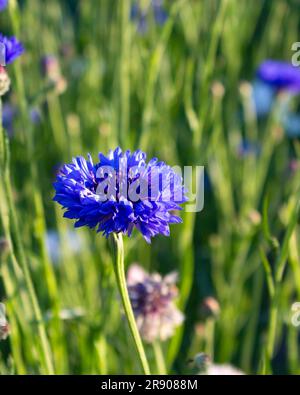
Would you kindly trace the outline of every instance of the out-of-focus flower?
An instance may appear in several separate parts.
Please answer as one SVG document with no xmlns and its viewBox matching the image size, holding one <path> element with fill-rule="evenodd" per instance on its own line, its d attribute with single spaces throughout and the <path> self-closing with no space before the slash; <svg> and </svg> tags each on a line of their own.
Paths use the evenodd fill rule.
<svg viewBox="0 0 300 395">
<path fill-rule="evenodd" d="M 159 25 L 163 25 L 166 21 L 168 17 L 167 13 L 163 6 L 163 0 L 150 0 L 145 6 L 140 0 L 133 4 L 131 8 L 131 19 L 137 21 L 138 28 L 139 32 L 143 33 L 147 30 L 148 26 L 147 21 L 147 15 L 152 12 L 154 17 L 155 22 Z"/>
<path fill-rule="evenodd" d="M 56 193 L 54 198 L 66 211 L 64 216 L 71 219 L 76 219 L 75 227 L 87 226 L 91 228 L 97 227 L 97 232 L 101 232 L 106 236 L 114 232 L 130 235 L 135 227 L 139 230 L 147 242 L 151 243 L 151 238 L 159 234 L 170 236 L 169 224 L 178 223 L 182 220 L 171 212 L 181 209 L 180 204 L 186 202 L 185 189 L 182 183 L 182 177 L 174 172 L 172 168 L 154 158 L 146 164 L 146 154 L 139 150 L 132 153 L 128 150 L 124 152 L 118 147 L 114 151 L 110 151 L 108 157 L 99 152 L 99 162 L 94 165 L 90 154 L 87 161 L 82 157 L 75 158 L 71 164 L 64 165 L 58 175 L 54 186 Z"/>
<path fill-rule="evenodd" d="M 210 296 L 204 299 L 200 307 L 200 316 L 205 319 L 208 318 L 217 318 L 220 312 L 220 306 L 217 300 L 214 298 Z"/>
<path fill-rule="evenodd" d="M 22 43 L 18 41 L 16 37 L 12 36 L 13 37 L 7 37 L 0 33 L 0 43 L 4 44 L 5 50 L 5 63 L 8 64 L 12 63 L 15 60 L 24 52 L 24 48 Z"/>
<path fill-rule="evenodd" d="M 9 136 L 12 136 L 14 133 L 14 122 L 17 117 L 19 112 L 17 107 L 9 102 L 5 102 L 3 105 L 2 112 L 2 125 L 3 127 L 6 131 Z M 30 119 L 33 124 L 38 124 L 41 120 L 41 116 L 40 112 L 38 108 L 31 108 L 29 114 Z"/>
<path fill-rule="evenodd" d="M 4 304 L 2 303 L 0 303 L 0 340 L 5 340 L 8 336 L 10 332 L 9 325 L 6 318 L 6 309 Z"/>
<path fill-rule="evenodd" d="M 264 82 L 272 87 L 278 91 L 283 90 L 287 91 L 292 94 L 296 94 L 300 92 L 300 68 L 294 66 L 288 62 L 273 60 L 265 60 L 259 67 L 257 71 L 258 77 Z"/>
<path fill-rule="evenodd" d="M 60 65 L 58 60 L 56 56 L 52 55 L 48 55 L 43 57 L 41 63 L 42 73 L 45 78 L 52 84 L 54 85 L 57 94 L 61 94 L 66 91 L 67 83 L 65 79 L 62 75 Z"/>
<path fill-rule="evenodd" d="M 225 88 L 223 84 L 219 81 L 214 81 L 211 87 L 211 91 L 213 96 L 216 98 L 220 99 L 223 98 L 223 97 L 225 93 Z"/>
<path fill-rule="evenodd" d="M 259 80 L 257 80 L 253 82 L 252 97 L 255 108 L 256 113 L 258 117 L 263 117 L 267 115 L 271 112 L 275 97 L 275 89 L 271 86 Z"/>
<path fill-rule="evenodd" d="M 245 375 L 245 373 L 238 369 L 228 364 L 214 364 L 212 363 L 210 358 L 207 354 L 203 353 L 198 353 L 191 361 L 194 365 L 194 366 L 198 371 L 200 375 Z"/>
<path fill-rule="evenodd" d="M 283 126 L 285 130 L 286 135 L 291 138 L 296 138 L 300 137 L 300 115 L 296 113 L 288 112 L 287 112 L 283 118 Z"/>
<path fill-rule="evenodd" d="M 16 107 L 12 105 L 9 103 L 4 103 L 2 110 L 2 125 L 3 127 L 11 137 L 12 133 L 13 135 L 13 121 L 17 111 Z"/>
<path fill-rule="evenodd" d="M 33 124 L 38 125 L 41 121 L 41 114 L 39 110 L 39 109 L 34 107 L 30 109 L 30 119 Z"/>
<path fill-rule="evenodd" d="M 210 367 L 209 365 L 205 374 L 208 375 L 245 375 L 245 373 L 238 369 L 228 364 L 211 364 Z"/>
<path fill-rule="evenodd" d="M 7 6 L 8 2 L 8 0 L 0 0 L 0 11 L 4 10 Z"/>
<path fill-rule="evenodd" d="M 4 67 L 0 65 L 0 97 L 2 96 L 9 91 L 10 85 L 10 79 L 7 73 L 5 68 Z"/>
<path fill-rule="evenodd" d="M 289 163 L 288 168 L 289 174 L 293 175 L 294 174 L 300 169 L 300 164 L 299 160 L 298 160 L 294 158 L 295 159 L 291 159 Z"/>
<path fill-rule="evenodd" d="M 178 294 L 178 290 L 175 284 L 177 280 L 177 273 L 171 273 L 164 277 L 156 273 L 151 275 L 147 273 L 137 264 L 133 264 L 128 270 L 127 276 L 128 290 L 137 325 L 144 340 L 148 342 L 152 342 L 156 339 L 165 340 L 171 337 L 176 327 L 180 325 L 184 320 L 184 316 L 176 307 L 174 301 Z"/>
<path fill-rule="evenodd" d="M 258 155 L 260 151 L 259 146 L 245 139 L 243 139 L 239 144 L 237 148 L 237 153 L 240 158 L 243 158 L 251 156 L 258 156 Z"/>
<path fill-rule="evenodd" d="M 61 246 L 61 241 L 58 233 L 54 230 L 49 230 L 46 234 L 46 246 L 50 257 L 53 263 L 57 264 L 62 257 Z M 82 248 L 82 241 L 79 236 L 74 230 L 67 232 L 63 241 L 67 246 L 66 246 L 69 251 L 72 251 L 73 254 L 76 254 L 80 252 Z"/>
</svg>

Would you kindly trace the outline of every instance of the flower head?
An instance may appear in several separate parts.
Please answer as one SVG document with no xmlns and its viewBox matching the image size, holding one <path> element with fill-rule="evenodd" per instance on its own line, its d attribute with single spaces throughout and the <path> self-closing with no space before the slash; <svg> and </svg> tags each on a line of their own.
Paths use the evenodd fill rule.
<svg viewBox="0 0 300 395">
<path fill-rule="evenodd" d="M 277 90 L 285 90 L 291 93 L 295 94 L 300 93 L 300 68 L 296 67 L 291 64 L 287 62 L 271 60 L 267 60 L 261 64 L 258 69 L 257 74 L 260 79 Z"/>
<path fill-rule="evenodd" d="M 4 67 L 0 65 L 0 97 L 2 96 L 9 91 L 10 85 L 10 79 Z"/>
<path fill-rule="evenodd" d="M 6 319 L 5 313 L 6 313 L 5 305 L 2 303 L 0 303 L 0 340 L 5 340 L 9 334 L 10 330 L 9 329 L 9 325 Z"/>
<path fill-rule="evenodd" d="M 5 48 L 5 62 L 6 64 L 10 64 L 24 52 L 24 48 L 21 42 L 18 41 L 15 36 L 9 37 L 4 36 L 0 32 L 0 43 L 4 44 Z"/>
<path fill-rule="evenodd" d="M 129 268 L 127 275 L 128 290 L 132 306 L 138 327 L 144 340 L 148 342 L 152 342 L 156 339 L 165 340 L 173 334 L 175 328 L 183 322 L 184 318 L 183 314 L 175 307 L 174 300 L 178 293 L 175 283 L 177 279 L 177 273 L 171 273 L 164 277 L 156 273 L 151 275 L 148 274 L 139 266 L 135 264 Z"/>
<path fill-rule="evenodd" d="M 198 374 L 203 375 L 245 375 L 245 373 L 238 369 L 228 364 L 215 364 L 213 363 L 208 355 L 204 353 L 199 353 L 193 358 L 191 362 L 193 362 L 195 369 L 199 370 L 198 371 Z"/>
<path fill-rule="evenodd" d="M 0 11 L 4 10 L 7 6 L 8 2 L 8 0 L 0 0 Z"/>
<path fill-rule="evenodd" d="M 180 209 L 180 204 L 186 201 L 185 190 L 182 184 L 182 177 L 163 162 L 159 162 L 155 157 L 147 163 L 145 153 L 139 150 L 134 152 L 127 151 L 123 152 L 119 147 L 105 156 L 99 153 L 99 162 L 94 165 L 90 155 L 87 161 L 84 157 L 76 157 L 71 164 L 64 165 L 61 169 L 54 184 L 56 192 L 54 199 L 66 209 L 65 217 L 76 220 L 75 227 L 87 226 L 91 228 L 95 228 L 106 236 L 113 232 L 126 234 L 130 236 L 134 227 L 139 230 L 147 242 L 151 243 L 151 238 L 159 234 L 169 235 L 169 224 L 182 222 L 180 218 L 171 212 Z"/>
<path fill-rule="evenodd" d="M 166 21 L 168 17 L 167 13 L 163 6 L 163 0 L 151 0 L 147 6 L 143 7 L 140 3 L 140 1 L 134 3 L 131 8 L 131 19 L 137 21 L 138 25 L 138 31 L 142 33 L 146 31 L 148 27 L 147 20 L 147 15 L 152 12 L 154 17 L 154 21 L 159 25 L 163 25 Z"/>
</svg>

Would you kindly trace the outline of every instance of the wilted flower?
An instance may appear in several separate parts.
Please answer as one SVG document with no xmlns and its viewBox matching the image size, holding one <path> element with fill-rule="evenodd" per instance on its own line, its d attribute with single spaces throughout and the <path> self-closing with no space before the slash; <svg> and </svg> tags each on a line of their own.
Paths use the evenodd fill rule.
<svg viewBox="0 0 300 395">
<path fill-rule="evenodd" d="M 258 77 L 263 81 L 274 88 L 276 91 L 285 90 L 289 92 L 289 93 L 296 94 L 300 92 L 300 69 L 294 66 L 288 62 L 272 60 L 265 60 L 259 67 L 257 73 Z"/>
<path fill-rule="evenodd" d="M 16 37 L 12 36 L 13 37 L 7 37 L 0 33 L 0 43 L 4 44 L 5 48 L 5 62 L 6 64 L 10 64 L 24 52 L 24 48 L 21 42 L 18 41 Z"/>
<path fill-rule="evenodd" d="M 6 319 L 6 309 L 4 304 L 2 303 L 0 303 L 0 340 L 5 340 L 8 336 L 10 331 L 9 329 L 9 325 Z"/>
<path fill-rule="evenodd" d="M 8 0 L 0 0 L 0 11 L 4 10 L 7 6 L 8 2 Z"/>
<path fill-rule="evenodd" d="M 187 200 L 184 194 L 185 190 L 182 184 L 182 178 L 163 162 L 158 162 L 157 158 L 152 159 L 146 164 L 146 154 L 139 150 L 132 153 L 128 150 L 124 152 L 117 147 L 114 151 L 110 151 L 108 157 L 99 152 L 99 163 L 93 164 L 90 154 L 87 161 L 82 157 L 75 158 L 71 164 L 64 165 L 57 176 L 54 186 L 56 193 L 54 199 L 66 209 L 64 216 L 71 219 L 76 219 L 75 227 L 87 226 L 91 228 L 97 227 L 97 232 L 101 232 L 106 236 L 114 232 L 130 235 L 135 227 L 139 230 L 147 242 L 151 243 L 151 238 L 159 234 L 170 236 L 169 224 L 182 222 L 180 218 L 172 213 L 172 211 L 181 209 L 179 205 Z"/>
<path fill-rule="evenodd" d="M 148 342 L 152 342 L 156 339 L 165 340 L 173 335 L 174 329 L 182 323 L 184 319 L 183 315 L 176 307 L 174 301 L 179 291 L 175 285 L 177 278 L 177 273 L 171 273 L 164 277 L 156 273 L 151 275 L 147 273 L 138 265 L 134 264 L 128 269 L 127 278 L 128 290 L 137 325 L 143 338 Z"/>
<path fill-rule="evenodd" d="M 0 97 L 2 96 L 9 91 L 10 85 L 10 79 L 4 67 L 0 65 Z"/>
</svg>

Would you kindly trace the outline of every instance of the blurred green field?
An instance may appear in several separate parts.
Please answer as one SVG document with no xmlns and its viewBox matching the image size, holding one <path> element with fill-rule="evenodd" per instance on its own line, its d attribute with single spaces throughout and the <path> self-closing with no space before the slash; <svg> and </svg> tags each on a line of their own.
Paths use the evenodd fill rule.
<svg viewBox="0 0 300 395">
<path fill-rule="evenodd" d="M 279 95 L 268 115 L 259 119 L 253 105 L 252 92 L 257 66 L 266 59 L 292 60 L 291 44 L 300 40 L 300 2 L 296 0 L 165 0 L 163 6 L 167 19 L 158 22 L 147 1 L 140 1 L 140 6 L 148 10 L 143 19 L 133 14 L 132 8 L 136 1 L 126 0 L 23 0 L 9 0 L 9 8 L 0 13 L 0 31 L 7 35 L 16 35 L 26 48 L 24 54 L 6 69 L 12 81 L 10 92 L 2 98 L 2 113 L 10 109 L 13 113 L 4 126 L 9 136 L 7 147 L 0 143 L 0 236 L 10 244 L 8 249 L 0 248 L 0 300 L 5 303 L 11 332 L 6 341 L 0 341 L 0 374 L 38 374 L 54 372 L 58 374 L 136 374 L 142 372 L 122 309 L 114 275 L 111 250 L 106 239 L 93 231 L 82 228 L 74 230 L 72 222 L 62 218 L 62 210 L 52 200 L 54 195 L 53 184 L 58 168 L 78 155 L 105 153 L 119 145 L 124 149 L 140 149 L 172 165 L 205 165 L 205 208 L 199 213 L 180 212 L 184 223 L 171 227 L 171 237 L 157 236 L 149 246 L 136 231 L 131 238 L 124 238 L 126 267 L 136 261 L 148 271 L 166 274 L 175 270 L 179 274 L 177 306 L 185 313 L 185 320 L 173 337 L 160 345 L 168 372 L 186 374 L 192 372 L 188 360 L 201 352 L 207 353 L 216 364 L 232 364 L 248 374 L 300 374 L 299 326 L 292 325 L 292 305 L 300 300 L 299 190 L 300 172 L 300 139 L 287 137 L 279 114 L 284 95 Z M 58 60 L 61 69 L 55 85 L 41 69 L 41 60 L 50 55 Z M 214 297 L 221 308 L 217 317 L 203 317 L 200 306 L 208 296 Z M 152 373 L 159 373 L 159 361 L 152 345 L 144 344 Z M 300 110 L 299 96 L 295 96 L 289 104 L 295 112 Z M 38 305 L 32 303 L 33 291 Z M 245 142 L 256 149 L 244 148 Z"/>
</svg>

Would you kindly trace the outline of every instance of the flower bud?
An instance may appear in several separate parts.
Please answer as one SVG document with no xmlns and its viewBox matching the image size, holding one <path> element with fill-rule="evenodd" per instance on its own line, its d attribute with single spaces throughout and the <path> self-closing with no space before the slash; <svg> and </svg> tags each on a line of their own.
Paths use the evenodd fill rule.
<svg viewBox="0 0 300 395">
<path fill-rule="evenodd" d="M 200 312 L 201 318 L 205 319 L 210 318 L 217 318 L 220 312 L 220 307 L 218 302 L 215 298 L 211 297 L 206 297 L 203 301 L 200 307 Z"/>
</svg>

